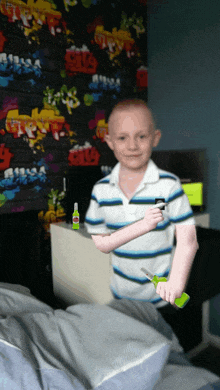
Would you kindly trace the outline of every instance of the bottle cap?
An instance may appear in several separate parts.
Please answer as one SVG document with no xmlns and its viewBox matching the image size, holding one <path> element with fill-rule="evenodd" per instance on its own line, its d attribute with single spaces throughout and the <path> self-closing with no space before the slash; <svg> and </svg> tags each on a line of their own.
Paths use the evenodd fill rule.
<svg viewBox="0 0 220 390">
<path fill-rule="evenodd" d="M 74 211 L 78 211 L 78 203 L 76 203 L 78 202 L 74 203 Z"/>
</svg>

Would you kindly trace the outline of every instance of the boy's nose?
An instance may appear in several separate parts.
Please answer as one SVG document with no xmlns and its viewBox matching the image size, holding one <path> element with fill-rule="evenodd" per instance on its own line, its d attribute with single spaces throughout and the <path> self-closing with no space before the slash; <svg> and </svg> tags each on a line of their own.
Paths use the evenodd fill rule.
<svg viewBox="0 0 220 390">
<path fill-rule="evenodd" d="M 136 149 L 137 147 L 137 141 L 134 139 L 132 139 L 128 141 L 128 145 L 129 149 Z"/>
</svg>

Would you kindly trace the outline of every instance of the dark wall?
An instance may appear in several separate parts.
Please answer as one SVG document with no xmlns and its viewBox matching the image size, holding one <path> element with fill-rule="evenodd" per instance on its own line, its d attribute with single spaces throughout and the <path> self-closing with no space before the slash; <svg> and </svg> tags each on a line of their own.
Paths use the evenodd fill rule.
<svg viewBox="0 0 220 390">
<path fill-rule="evenodd" d="M 162 138 L 158 150 L 206 148 L 209 166 L 208 171 L 208 204 L 207 211 L 210 215 L 210 227 L 214 229 L 220 229 L 220 206 L 219 202 L 220 194 L 220 122 L 219 118 L 220 90 L 219 56 L 220 38 L 220 5 L 219 1 L 189 0 L 162 0 L 153 2 L 148 10 L 148 58 L 149 84 L 148 93 L 150 106 L 156 115 L 158 126 L 162 132 Z M 211 328 L 213 333 L 220 335 L 219 310 L 220 304 L 219 297 L 211 301 Z"/>
</svg>

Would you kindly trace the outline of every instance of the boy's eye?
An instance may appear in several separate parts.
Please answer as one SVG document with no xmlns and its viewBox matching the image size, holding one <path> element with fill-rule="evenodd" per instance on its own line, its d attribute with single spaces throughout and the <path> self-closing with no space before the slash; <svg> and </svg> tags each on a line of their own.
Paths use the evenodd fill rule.
<svg viewBox="0 0 220 390">
<path fill-rule="evenodd" d="M 117 139 L 121 140 L 124 140 L 125 138 L 126 137 L 122 136 Z M 147 135 L 141 135 L 138 137 L 143 138 L 147 137 L 145 136 Z"/>
</svg>

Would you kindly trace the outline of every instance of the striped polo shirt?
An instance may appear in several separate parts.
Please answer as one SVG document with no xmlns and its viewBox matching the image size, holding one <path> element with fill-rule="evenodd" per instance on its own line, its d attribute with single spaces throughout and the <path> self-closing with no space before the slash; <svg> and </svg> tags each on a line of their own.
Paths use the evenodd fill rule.
<svg viewBox="0 0 220 390">
<path fill-rule="evenodd" d="M 167 304 L 156 292 L 155 287 L 143 273 L 140 268 L 144 267 L 155 275 L 168 277 L 170 271 L 174 252 L 174 239 L 175 225 L 195 225 L 195 220 L 188 199 L 182 188 L 180 180 L 176 175 L 158 168 L 152 160 L 150 159 L 144 176 L 131 200 L 128 200 L 119 187 L 119 177 L 120 163 L 117 163 L 110 174 L 97 182 L 93 188 L 89 207 L 86 214 L 85 225 L 88 233 L 95 234 L 112 233 L 118 229 L 138 220 L 144 218 L 147 208 L 155 204 L 155 198 L 164 198 L 167 204 L 163 213 L 164 220 L 158 224 L 155 229 L 119 247 L 111 252 L 111 256 L 113 271 L 113 275 L 110 286 L 113 296 L 118 299 L 124 298 L 134 300 L 149 301 L 159 308 Z"/>
</svg>

